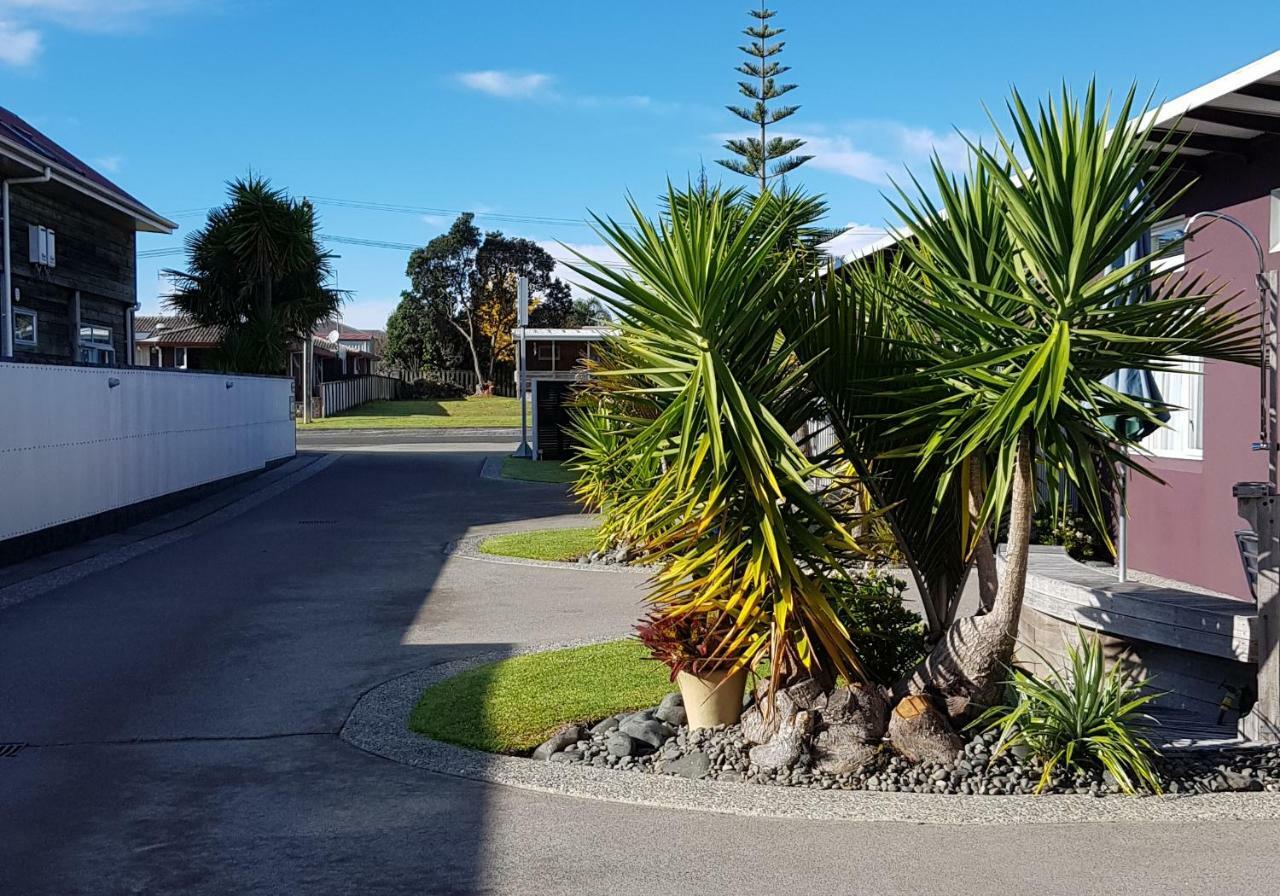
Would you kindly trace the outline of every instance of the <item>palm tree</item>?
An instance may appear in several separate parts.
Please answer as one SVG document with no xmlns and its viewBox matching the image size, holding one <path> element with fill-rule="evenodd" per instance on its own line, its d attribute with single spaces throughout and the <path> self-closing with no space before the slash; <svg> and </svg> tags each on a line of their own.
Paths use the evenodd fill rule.
<svg viewBox="0 0 1280 896">
<path fill-rule="evenodd" d="M 847 484 L 802 454 L 791 436 L 816 410 L 814 396 L 804 385 L 804 370 L 779 336 L 782 316 L 809 256 L 791 246 L 811 207 L 802 203 L 785 210 L 773 196 L 747 203 L 740 191 L 700 188 L 668 195 L 662 219 L 651 222 L 632 204 L 634 221 L 628 225 L 598 219 L 602 237 L 630 268 L 630 274 L 583 259 L 579 272 L 616 314 L 621 332 L 607 343 L 608 362 L 595 371 L 608 400 L 596 406 L 608 419 L 582 423 L 591 433 L 590 462 L 603 472 L 586 490 L 598 495 L 607 487 L 611 514 L 663 564 L 648 597 L 653 618 L 667 622 L 701 618 L 718 637 L 712 656 L 741 669 L 769 659 L 772 685 L 804 675 L 833 681 L 837 674 L 862 677 L 856 653 L 827 596 L 848 562 L 863 552 L 830 500 L 835 491 L 811 490 L 810 483 Z"/>
<path fill-rule="evenodd" d="M 223 363 L 228 369 L 262 373 L 278 373 L 284 369 L 288 339 L 305 335 L 317 322 L 337 314 L 344 295 L 330 286 L 332 257 L 319 246 L 314 208 L 307 200 L 296 201 L 261 177 L 251 175 L 228 184 L 229 203 L 210 212 L 206 224 L 187 238 L 188 270 L 167 272 L 176 287 L 166 304 L 203 324 L 221 327 L 225 333 L 222 345 Z"/>
<path fill-rule="evenodd" d="M 1168 370 L 1185 355 L 1251 364 L 1256 356 L 1256 334 L 1208 287 L 1192 277 L 1162 277 L 1150 263 L 1179 247 L 1169 246 L 1127 265 L 1115 261 L 1170 210 L 1177 197 L 1170 148 L 1146 126 L 1135 125 L 1133 90 L 1112 117 L 1109 101 L 1099 108 L 1093 84 L 1080 101 L 1064 93 L 1032 113 L 1015 91 L 1009 104 L 1016 137 L 1012 141 L 997 130 L 998 152 L 976 146 L 969 174 L 957 180 L 933 163 L 936 202 L 915 182 L 894 205 L 910 231 L 891 275 L 883 270 L 832 278 L 790 322 L 792 334 L 817 325 L 819 334 L 795 341 L 847 449 L 875 474 L 871 481 L 891 500 L 905 502 L 889 511 L 917 573 L 933 593 L 956 591 L 952 577 L 977 559 L 984 611 L 952 623 L 908 685 L 911 692 L 941 695 L 956 718 L 989 699 L 1010 661 L 1025 591 L 1032 516 L 1037 503 L 1036 464 L 1058 472 L 1047 483 L 1068 482 L 1102 532 L 1105 492 L 1097 468 L 1125 466 L 1146 475 L 1134 437 L 1112 425 L 1119 416 L 1157 427 L 1167 406 L 1123 395 L 1103 382 L 1115 369 Z M 999 576 L 989 547 L 997 533 L 1007 530 L 1006 562 Z M 1123 300 L 1135 289 L 1149 291 L 1151 299 L 1132 305 Z M 925 542 L 930 525 L 941 523 L 941 544 Z M 921 519 L 920 507 L 930 508 L 933 520 Z"/>
</svg>

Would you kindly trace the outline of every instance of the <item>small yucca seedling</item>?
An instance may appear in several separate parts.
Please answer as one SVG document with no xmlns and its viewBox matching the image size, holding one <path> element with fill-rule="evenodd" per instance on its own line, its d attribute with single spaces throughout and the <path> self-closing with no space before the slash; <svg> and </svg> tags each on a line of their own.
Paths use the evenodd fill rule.
<svg viewBox="0 0 1280 896">
<path fill-rule="evenodd" d="M 1017 745 L 1023 745 L 1044 764 L 1036 793 L 1044 792 L 1056 767 L 1072 770 L 1094 763 L 1110 772 L 1123 792 L 1133 795 L 1140 788 L 1160 794 L 1160 782 L 1152 761 L 1157 751 L 1143 734 L 1154 721 L 1142 710 L 1160 695 L 1149 690 L 1150 679 L 1139 680 L 1116 664 L 1107 670 L 1100 638 L 1079 632 L 1079 644 L 1068 646 L 1065 670 L 1045 660 L 1049 672 L 1040 679 L 1015 668 L 1009 684 L 1017 698 L 1012 706 L 991 707 L 970 725 L 981 730 L 1000 729 L 1000 738 L 992 755 L 998 756 Z"/>
</svg>

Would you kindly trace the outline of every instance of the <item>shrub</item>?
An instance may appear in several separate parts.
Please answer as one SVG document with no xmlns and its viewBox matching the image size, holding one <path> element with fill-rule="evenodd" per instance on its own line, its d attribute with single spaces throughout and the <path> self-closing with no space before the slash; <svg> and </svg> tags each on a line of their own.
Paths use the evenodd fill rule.
<svg viewBox="0 0 1280 896">
<path fill-rule="evenodd" d="M 1044 763 L 1037 791 L 1042 793 L 1056 768 L 1072 771 L 1092 764 L 1108 770 L 1125 793 L 1134 794 L 1139 787 L 1158 793 L 1162 790 L 1151 759 L 1156 752 L 1142 732 L 1152 721 L 1141 710 L 1159 695 L 1149 690 L 1149 679 L 1137 680 L 1117 663 L 1107 670 L 1099 637 L 1080 634 L 1078 645 L 1068 645 L 1067 669 L 1061 670 L 1045 660 L 1050 672 L 1041 679 L 1014 668 L 1010 686 L 1016 698 L 1012 706 L 992 707 L 969 726 L 983 730 L 1000 729 L 1000 737 L 993 756 L 1021 744 Z"/>
<path fill-rule="evenodd" d="M 876 682 L 891 685 L 909 673 L 927 654 L 927 644 L 920 616 L 904 606 L 905 582 L 883 572 L 870 571 L 854 577 L 853 581 L 836 587 L 832 595 L 832 605 L 840 621 L 848 630 L 867 675 Z"/>
<path fill-rule="evenodd" d="M 1068 514 L 1062 517 L 1042 512 L 1034 519 L 1032 541 L 1037 544 L 1063 546 L 1071 557 L 1079 561 L 1100 560 L 1110 561 L 1112 557 L 1106 545 L 1106 540 L 1088 518 L 1080 514 Z"/>
<path fill-rule="evenodd" d="M 708 613 L 693 612 L 680 615 L 665 614 L 659 611 L 651 611 L 649 615 L 636 626 L 636 636 L 649 650 L 652 658 L 667 665 L 673 682 L 679 672 L 686 672 L 696 676 L 726 670 L 735 664 L 736 657 L 716 653 L 725 643 L 726 635 L 733 631 L 730 616 L 720 612 Z"/>
<path fill-rule="evenodd" d="M 455 400 L 467 397 L 471 393 L 468 388 L 459 384 L 433 379 L 417 379 L 411 386 L 412 397 L 417 400 Z"/>
</svg>

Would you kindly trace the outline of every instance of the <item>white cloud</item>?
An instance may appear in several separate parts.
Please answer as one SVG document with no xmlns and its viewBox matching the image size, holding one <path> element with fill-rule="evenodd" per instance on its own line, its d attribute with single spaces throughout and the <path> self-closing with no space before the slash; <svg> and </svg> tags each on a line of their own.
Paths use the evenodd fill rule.
<svg viewBox="0 0 1280 896">
<path fill-rule="evenodd" d="M 0 20 L 0 63 L 14 67 L 23 67 L 31 65 L 38 57 L 42 48 L 42 39 L 39 32 L 6 20 Z"/>
<path fill-rule="evenodd" d="M 118 155 L 112 155 L 94 159 L 93 163 L 95 167 L 100 169 L 109 173 L 114 173 L 119 172 L 123 164 L 123 158 Z"/>
<path fill-rule="evenodd" d="M 570 263 L 582 267 L 584 262 L 574 253 L 579 253 L 589 259 L 609 265 L 616 270 L 621 270 L 616 266 L 624 264 L 621 258 L 610 246 L 596 243 L 562 243 L 555 241 L 539 241 L 539 245 L 558 260 L 554 275 L 569 284 L 575 296 L 580 298 L 588 296 L 587 281 L 569 268 Z"/>
<path fill-rule="evenodd" d="M 524 100 L 570 104 L 585 108 L 622 108 L 662 112 L 667 112 L 680 107 L 678 103 L 659 102 L 646 95 L 623 95 L 619 96 L 567 93 L 557 88 L 555 76 L 541 72 L 523 73 L 506 70 L 484 70 L 460 73 L 454 76 L 458 83 L 469 89 L 503 99 Z"/>
<path fill-rule="evenodd" d="M 134 29 L 144 26 L 152 16 L 178 12 L 195 6 L 195 0 L 0 0 L 0 63 L 15 67 L 29 66 L 37 60 L 43 48 L 43 26 L 50 25 L 79 31 L 110 32 Z"/>
<path fill-rule="evenodd" d="M 485 70 L 458 74 L 457 79 L 463 86 L 489 95 L 507 99 L 518 99 L 543 98 L 555 96 L 551 89 L 553 79 L 550 75 L 543 73 L 519 73 L 497 70 Z"/>
<path fill-rule="evenodd" d="M 196 6 L 195 0 L 0 0 L 0 12 L 24 20 L 40 20 L 83 31 L 108 31 L 132 28 L 144 24 L 148 17 L 159 14 L 178 12 Z"/>
<path fill-rule="evenodd" d="M 808 166 L 888 188 L 893 179 L 900 181 L 907 168 L 917 172 L 924 168 L 932 154 L 936 153 L 948 171 L 966 168 L 969 151 L 965 136 L 954 131 L 944 132 L 894 121 L 869 120 L 851 122 L 839 127 L 825 128 L 819 127 L 806 132 L 785 133 L 778 136 L 799 137 L 807 143 L 800 152 L 814 155 Z M 751 136 L 746 134 L 719 134 L 717 139 Z"/>
</svg>

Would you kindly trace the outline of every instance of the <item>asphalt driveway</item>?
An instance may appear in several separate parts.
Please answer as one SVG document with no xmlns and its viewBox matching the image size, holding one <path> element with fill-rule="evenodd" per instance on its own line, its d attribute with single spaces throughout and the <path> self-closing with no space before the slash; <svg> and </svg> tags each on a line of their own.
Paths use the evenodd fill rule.
<svg viewBox="0 0 1280 896">
<path fill-rule="evenodd" d="M 626 633 L 637 612 L 637 577 L 502 565 L 444 556 L 443 545 L 464 535 L 572 512 L 562 488 L 481 479 L 485 451 L 509 450 L 509 443 L 399 443 L 378 437 L 372 452 L 344 432 L 343 454 L 316 475 L 234 518 L 0 611 L 0 742 L 29 744 L 0 763 L 0 894 L 231 893 L 521 893 L 742 892 L 915 893 L 1272 892 L 1280 824 L 1239 823 L 965 828 L 771 820 L 665 810 L 553 796 L 425 773 L 361 753 L 336 736 L 358 695 L 393 676 L 442 661 L 519 644 Z"/>
</svg>

